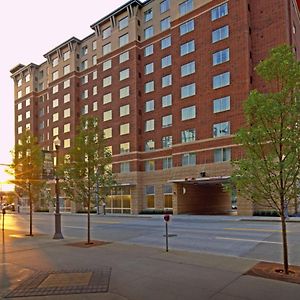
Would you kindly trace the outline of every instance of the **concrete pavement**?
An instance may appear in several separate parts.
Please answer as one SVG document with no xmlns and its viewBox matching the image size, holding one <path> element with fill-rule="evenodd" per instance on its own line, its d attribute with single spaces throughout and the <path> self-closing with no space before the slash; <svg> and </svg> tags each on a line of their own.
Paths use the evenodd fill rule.
<svg viewBox="0 0 300 300">
<path fill-rule="evenodd" d="M 282 299 L 286 300 L 295 299 L 300 295 L 300 285 L 282 282 L 244 275 L 246 271 L 258 262 L 255 260 L 201 253 L 174 251 L 171 247 L 168 253 L 163 249 L 133 245 L 123 244 L 118 242 L 89 248 L 76 247 L 68 245 L 79 241 L 73 239 L 53 240 L 51 235 L 37 235 L 33 237 L 26 237 L 23 232 L 7 230 L 1 239 L 0 288 L 0 296 L 2 297 L 19 285 L 22 280 L 29 278 L 38 271 L 62 271 L 83 270 L 108 266 L 112 268 L 108 293 L 45 296 L 41 297 L 27 297 L 23 299 L 93 299 L 116 300 L 130 299 L 135 300 L 160 299 L 166 300 L 171 299 L 201 299 L 224 300 L 248 299 L 252 300 L 263 299 Z"/>
</svg>

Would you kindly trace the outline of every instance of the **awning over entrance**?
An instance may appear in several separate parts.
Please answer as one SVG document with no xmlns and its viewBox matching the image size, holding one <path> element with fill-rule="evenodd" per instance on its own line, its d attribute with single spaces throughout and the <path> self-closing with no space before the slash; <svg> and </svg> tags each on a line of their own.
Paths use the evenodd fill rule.
<svg viewBox="0 0 300 300">
<path fill-rule="evenodd" d="M 197 178 L 191 177 L 187 177 L 183 179 L 180 179 L 170 180 L 167 182 L 174 183 L 191 184 L 198 185 L 202 185 L 213 184 L 213 185 L 217 184 L 221 184 L 229 181 L 230 177 L 231 176 L 219 176 L 215 177 L 201 177 Z"/>
</svg>

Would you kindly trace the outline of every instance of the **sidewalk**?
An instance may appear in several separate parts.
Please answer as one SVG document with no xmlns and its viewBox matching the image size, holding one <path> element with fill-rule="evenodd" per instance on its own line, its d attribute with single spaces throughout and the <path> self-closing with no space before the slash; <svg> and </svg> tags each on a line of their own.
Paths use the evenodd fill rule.
<svg viewBox="0 0 300 300">
<path fill-rule="evenodd" d="M 251 300 L 266 299 L 296 299 L 300 293 L 300 285 L 243 275 L 247 270 L 257 263 L 257 261 L 233 257 L 226 257 L 202 253 L 183 252 L 171 250 L 167 253 L 162 249 L 117 243 L 113 243 L 89 248 L 76 247 L 68 245 L 79 241 L 70 239 L 54 240 L 48 235 L 37 235 L 33 237 L 24 236 L 24 233 L 8 231 L 1 238 L 1 245 L 2 251 L 0 267 L 0 297 L 4 297 L 10 291 L 17 287 L 23 280 L 31 277 L 38 271 L 46 272 L 61 271 L 65 274 L 71 271 L 74 275 L 72 281 L 78 280 L 78 289 L 83 293 L 64 295 L 52 295 L 48 294 L 42 297 L 20 297 L 16 299 L 87 299 L 120 300 L 128 299 L 133 300 L 161 299 L 168 300 L 195 299 L 229 300 L 246 299 Z M 108 293 L 84 293 L 83 283 L 93 270 L 105 270 L 111 269 Z M 54 279 L 59 277 L 61 275 L 53 275 Z"/>
</svg>

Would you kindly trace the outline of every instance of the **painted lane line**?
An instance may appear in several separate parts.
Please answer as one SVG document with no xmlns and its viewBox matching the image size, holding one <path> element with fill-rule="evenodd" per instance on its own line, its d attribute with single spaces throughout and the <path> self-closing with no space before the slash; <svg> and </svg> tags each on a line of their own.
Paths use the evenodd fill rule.
<svg viewBox="0 0 300 300">
<path fill-rule="evenodd" d="M 222 228 L 225 230 L 240 231 L 251 231 L 266 232 L 281 232 L 279 233 L 283 232 L 281 230 L 265 229 L 261 229 L 257 228 L 259 229 L 251 228 Z"/>
<path fill-rule="evenodd" d="M 86 227 L 72 226 L 63 226 L 67 228 L 80 229 L 86 229 Z"/>
<path fill-rule="evenodd" d="M 220 237 L 216 237 L 216 239 L 223 240 L 232 240 L 248 242 L 264 243 L 275 244 L 280 244 L 280 245 L 283 243 L 279 242 L 275 242 L 269 241 L 260 240 L 246 239 L 234 238 Z"/>
</svg>

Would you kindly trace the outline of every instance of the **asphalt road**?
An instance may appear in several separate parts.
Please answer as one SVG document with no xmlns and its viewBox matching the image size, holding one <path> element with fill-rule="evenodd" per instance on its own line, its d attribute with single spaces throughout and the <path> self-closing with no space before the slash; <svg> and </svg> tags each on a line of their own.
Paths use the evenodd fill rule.
<svg viewBox="0 0 300 300">
<path fill-rule="evenodd" d="M 212 216 L 171 216 L 171 220 L 168 224 L 169 234 L 169 252 L 173 249 L 197 252 L 205 252 L 231 256 L 251 258 L 270 261 L 282 261 L 281 228 L 279 222 L 242 221 L 237 217 Z M 95 240 L 117 241 L 123 243 L 136 244 L 162 248 L 165 248 L 165 224 L 162 216 L 144 217 L 91 215 L 91 238 Z M 87 215 L 62 214 L 62 232 L 65 238 L 72 238 L 85 240 L 87 236 Z M 288 223 L 289 258 L 291 264 L 300 264 L 300 222 Z M 51 239 L 54 232 L 54 214 L 37 214 L 33 217 L 33 233 L 41 233 L 48 234 Z M 29 214 L 6 214 L 5 219 L 5 228 L 20 231 L 29 231 Z"/>
</svg>

